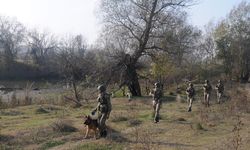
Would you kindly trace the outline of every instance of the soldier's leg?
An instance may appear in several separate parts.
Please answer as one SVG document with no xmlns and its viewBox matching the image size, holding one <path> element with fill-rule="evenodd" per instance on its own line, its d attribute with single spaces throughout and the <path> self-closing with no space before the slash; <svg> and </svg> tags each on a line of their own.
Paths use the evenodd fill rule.
<svg viewBox="0 0 250 150">
<path fill-rule="evenodd" d="M 208 93 L 207 96 L 207 105 L 209 108 L 210 102 L 210 93 Z"/>
<path fill-rule="evenodd" d="M 221 103 L 222 93 L 219 93 L 218 99 L 219 97 L 219 103 Z"/>
<path fill-rule="evenodd" d="M 107 117 L 107 113 L 102 113 L 99 120 L 99 124 L 100 136 L 103 137 L 104 135 L 103 134 L 106 128 L 106 124 L 105 124 Z"/>
<path fill-rule="evenodd" d="M 154 100 L 153 103 L 153 112 L 154 116 L 156 112 L 156 104 L 157 104 Z"/>
<path fill-rule="evenodd" d="M 153 108 L 155 112 L 157 104 L 155 101 L 154 101 L 153 104 Z"/>
<path fill-rule="evenodd" d="M 206 104 L 206 93 L 204 93 L 204 102 L 203 100 L 205 106 Z"/>
<path fill-rule="evenodd" d="M 160 107 L 161 103 L 159 101 L 156 105 L 155 115 L 154 120 L 156 123 L 159 122 L 159 115 Z"/>
<path fill-rule="evenodd" d="M 191 112 L 192 110 L 193 97 L 190 97 L 189 100 L 189 107 L 188 111 Z"/>
<path fill-rule="evenodd" d="M 220 104 L 220 94 L 217 90 L 217 103 Z"/>
</svg>

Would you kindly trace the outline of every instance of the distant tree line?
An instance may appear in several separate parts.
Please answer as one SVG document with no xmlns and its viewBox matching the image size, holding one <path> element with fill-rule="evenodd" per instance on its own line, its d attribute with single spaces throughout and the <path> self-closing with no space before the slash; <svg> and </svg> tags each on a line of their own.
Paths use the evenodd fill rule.
<svg viewBox="0 0 250 150">
<path fill-rule="evenodd" d="M 187 14 L 184 9 L 194 4 L 194 2 L 189 0 L 150 0 L 146 1 L 136 0 L 119 1 L 115 0 L 102 0 L 100 6 L 99 12 L 102 18 L 103 28 L 101 35 L 94 45 L 88 46 L 82 35 L 76 35 L 60 37 L 51 33 L 39 31 L 35 29 L 29 29 L 16 20 L 8 17 L 0 16 L 0 79 L 47 79 L 60 80 L 65 79 L 71 81 L 80 82 L 85 85 L 94 85 L 99 82 L 108 85 L 111 83 L 116 83 L 118 87 L 127 86 L 133 96 L 142 96 L 141 84 L 156 81 L 160 81 L 165 84 L 178 84 L 184 79 L 193 80 L 197 79 L 200 80 L 216 76 L 225 76 L 226 79 L 233 79 L 243 82 L 247 82 L 249 78 L 250 60 L 250 3 L 243 2 L 232 10 L 226 18 L 217 23 L 211 23 L 207 25 L 204 32 L 189 24 L 187 20 Z"/>
</svg>

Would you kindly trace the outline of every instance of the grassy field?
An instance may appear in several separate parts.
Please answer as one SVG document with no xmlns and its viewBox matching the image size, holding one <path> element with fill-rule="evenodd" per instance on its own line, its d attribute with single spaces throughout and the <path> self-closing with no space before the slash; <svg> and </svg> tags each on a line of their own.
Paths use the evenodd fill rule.
<svg viewBox="0 0 250 150">
<path fill-rule="evenodd" d="M 166 96 L 160 112 L 161 116 L 161 120 L 158 124 L 153 123 L 152 112 L 151 97 L 134 98 L 130 103 L 126 98 L 112 98 L 113 110 L 107 124 L 109 128 L 109 134 L 107 138 L 94 140 L 91 132 L 89 139 L 84 139 L 85 127 L 83 124 L 83 118 L 84 114 L 88 114 L 96 104 L 95 100 L 90 101 L 80 108 L 73 108 L 69 106 L 60 106 L 49 104 L 22 106 L 0 110 L 0 149 L 38 149 L 42 150 L 51 149 L 96 150 L 128 150 L 132 149 L 137 150 L 166 149 L 181 150 L 185 149 L 190 150 L 200 150 L 206 149 L 210 150 L 225 149 L 238 149 L 247 150 L 250 146 L 250 112 L 248 94 L 244 97 L 240 97 L 235 93 L 236 97 L 231 97 L 231 100 L 219 105 L 215 103 L 215 99 L 212 97 L 212 107 L 206 108 L 202 105 L 198 97 L 194 103 L 192 112 L 187 112 L 187 106 L 184 96 L 182 100 L 176 101 L 174 96 Z M 237 101 L 244 101 L 244 104 L 240 103 Z"/>
</svg>

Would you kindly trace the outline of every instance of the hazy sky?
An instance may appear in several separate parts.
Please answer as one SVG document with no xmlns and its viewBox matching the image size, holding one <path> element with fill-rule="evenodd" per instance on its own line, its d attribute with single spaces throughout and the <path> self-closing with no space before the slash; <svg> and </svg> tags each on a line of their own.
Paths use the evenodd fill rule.
<svg viewBox="0 0 250 150">
<path fill-rule="evenodd" d="M 39 28 L 41 30 L 45 30 L 50 31 L 57 34 L 77 34 L 81 33 L 87 39 L 88 43 L 93 43 L 97 36 L 100 29 L 100 25 L 98 24 L 98 20 L 95 15 L 95 11 L 97 8 L 97 4 L 99 0 L 0 0 L 0 15 L 15 17 L 26 26 L 31 27 Z M 224 17 L 233 7 L 233 6 L 238 4 L 243 0 L 199 0 L 198 5 L 192 6 L 189 10 L 189 21 L 195 25 L 201 27 L 213 19 L 215 21 Z M 250 0 L 245 0 L 249 2 Z"/>
</svg>

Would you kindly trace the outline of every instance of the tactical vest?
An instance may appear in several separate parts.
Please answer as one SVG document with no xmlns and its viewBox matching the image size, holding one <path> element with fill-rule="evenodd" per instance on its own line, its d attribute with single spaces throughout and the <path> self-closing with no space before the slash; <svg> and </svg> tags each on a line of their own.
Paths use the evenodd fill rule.
<svg viewBox="0 0 250 150">
<path fill-rule="evenodd" d="M 104 113 L 108 112 L 108 101 L 110 98 L 109 94 L 105 93 L 104 93 L 100 94 L 100 95 L 98 99 L 99 104 L 100 103 L 99 107 L 99 111 L 102 113 Z"/>
<path fill-rule="evenodd" d="M 216 87 L 219 93 L 222 93 L 224 89 L 223 85 L 221 84 L 217 84 Z"/>
<path fill-rule="evenodd" d="M 205 92 L 208 93 L 210 93 L 212 89 L 211 85 L 209 84 L 205 84 L 203 87 L 205 88 Z"/>
<path fill-rule="evenodd" d="M 160 99 L 163 95 L 163 93 L 161 89 L 157 89 L 157 87 L 154 92 L 154 99 L 155 101 L 159 101 Z"/>
<path fill-rule="evenodd" d="M 101 105 L 107 105 L 109 96 L 107 95 L 109 94 L 104 93 L 100 95 L 98 101 Z"/>
<path fill-rule="evenodd" d="M 193 97 L 195 95 L 195 91 L 193 87 L 192 89 L 191 87 L 187 89 L 188 95 L 189 97 Z"/>
</svg>

